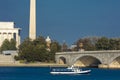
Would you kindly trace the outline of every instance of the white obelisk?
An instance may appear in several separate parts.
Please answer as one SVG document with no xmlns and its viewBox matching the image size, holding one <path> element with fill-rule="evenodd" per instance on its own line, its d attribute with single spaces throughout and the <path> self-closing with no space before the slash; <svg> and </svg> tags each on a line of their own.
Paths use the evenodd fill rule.
<svg viewBox="0 0 120 80">
<path fill-rule="evenodd" d="M 30 17 L 29 30 L 29 38 L 33 40 L 36 39 L 36 0 L 30 0 Z"/>
</svg>

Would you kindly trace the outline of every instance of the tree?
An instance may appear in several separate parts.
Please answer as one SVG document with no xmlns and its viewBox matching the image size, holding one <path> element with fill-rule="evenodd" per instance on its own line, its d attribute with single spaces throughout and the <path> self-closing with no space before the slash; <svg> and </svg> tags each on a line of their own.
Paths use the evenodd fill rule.
<svg viewBox="0 0 120 80">
<path fill-rule="evenodd" d="M 51 48 L 50 49 L 52 53 L 55 53 L 61 51 L 61 47 L 59 43 L 56 41 L 55 41 L 51 43 Z"/>
<path fill-rule="evenodd" d="M 16 41 L 13 39 L 10 40 L 10 41 L 7 39 L 6 38 L 3 42 L 3 44 L 1 46 L 1 51 L 6 50 L 16 50 L 17 49 L 16 46 Z"/>
<path fill-rule="evenodd" d="M 80 47 L 81 42 L 83 45 L 83 47 L 82 48 L 89 51 L 92 50 L 96 50 L 95 45 L 97 41 L 97 38 L 95 37 L 89 37 L 85 38 L 81 38 L 76 42 L 78 51 Z"/>
<path fill-rule="evenodd" d="M 5 39 L 3 42 L 2 46 L 1 44 L 1 51 L 5 50 L 9 50 L 10 43 L 8 39 Z"/>
<path fill-rule="evenodd" d="M 19 52 L 18 56 L 19 54 L 19 59 L 29 61 L 31 60 L 32 55 L 34 47 L 32 44 L 33 44 L 31 40 L 28 38 L 24 40 L 19 47 Z"/>
<path fill-rule="evenodd" d="M 16 41 L 13 39 L 11 39 L 10 42 L 10 50 L 16 50 L 17 49 L 16 46 Z"/>
<path fill-rule="evenodd" d="M 58 42 L 52 42 L 51 45 L 50 51 L 47 50 L 46 41 L 45 43 L 45 38 L 41 36 L 37 38 L 33 41 L 28 38 L 23 41 L 19 47 L 19 57 L 18 55 L 17 59 L 24 60 L 28 62 L 37 62 L 35 61 L 43 62 L 47 62 L 54 61 L 55 52 L 56 52 L 61 50 L 60 46 Z"/>
<path fill-rule="evenodd" d="M 109 49 L 112 50 L 119 50 L 120 48 L 120 39 L 118 38 L 111 38 L 113 39 L 109 39 Z"/>
<path fill-rule="evenodd" d="M 120 38 L 118 38 L 117 41 L 117 50 L 120 50 Z"/>
<path fill-rule="evenodd" d="M 109 42 L 109 49 L 112 50 L 116 50 L 117 46 L 116 44 L 116 40 L 114 39 L 110 39 Z"/>
<path fill-rule="evenodd" d="M 62 46 L 62 51 L 68 51 L 68 47 L 66 43 L 64 42 Z"/>
<path fill-rule="evenodd" d="M 34 45 L 38 45 L 38 44 L 42 45 L 46 45 L 46 42 L 44 37 L 42 36 L 37 37 L 34 41 L 33 40 Z"/>
<path fill-rule="evenodd" d="M 51 44 L 49 58 L 50 56 L 50 60 L 55 61 L 55 54 L 56 52 L 60 52 L 61 50 L 61 46 L 57 41 L 53 41 Z"/>
<path fill-rule="evenodd" d="M 97 43 L 94 45 L 96 45 L 96 49 L 99 50 L 109 50 L 109 39 L 105 37 L 100 37 L 102 38 L 98 39 Z"/>
</svg>

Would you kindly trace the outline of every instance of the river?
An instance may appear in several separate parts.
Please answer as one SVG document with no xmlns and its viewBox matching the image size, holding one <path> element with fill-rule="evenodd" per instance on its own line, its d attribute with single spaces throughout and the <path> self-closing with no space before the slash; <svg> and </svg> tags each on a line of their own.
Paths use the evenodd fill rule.
<svg viewBox="0 0 120 80">
<path fill-rule="evenodd" d="M 83 75 L 81 74 L 77 75 L 79 74 L 75 75 L 53 75 L 49 73 L 50 71 L 50 67 L 0 67 L 0 80 L 120 80 L 120 69 L 104 69 L 92 68 L 88 68 L 86 69 L 91 69 L 92 71 L 91 73 L 87 74 L 83 74 Z"/>
</svg>

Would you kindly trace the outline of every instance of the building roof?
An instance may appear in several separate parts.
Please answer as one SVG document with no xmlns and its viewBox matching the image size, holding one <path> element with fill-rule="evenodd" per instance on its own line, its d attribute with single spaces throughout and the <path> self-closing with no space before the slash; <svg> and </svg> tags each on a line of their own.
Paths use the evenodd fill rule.
<svg viewBox="0 0 120 80">
<path fill-rule="evenodd" d="M 0 29 L 13 29 L 14 27 L 14 22 L 0 22 Z"/>
</svg>

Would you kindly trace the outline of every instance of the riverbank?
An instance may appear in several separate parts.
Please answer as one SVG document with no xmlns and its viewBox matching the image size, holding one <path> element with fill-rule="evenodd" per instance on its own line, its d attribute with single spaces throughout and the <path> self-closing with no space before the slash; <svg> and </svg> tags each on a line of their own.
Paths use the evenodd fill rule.
<svg viewBox="0 0 120 80">
<path fill-rule="evenodd" d="M 100 68 L 109 69 L 107 68 L 111 69 L 120 69 L 120 65 L 112 65 L 114 64 L 109 65 L 103 64 L 101 64 L 97 67 Z"/>
<path fill-rule="evenodd" d="M 63 64 L 49 63 L 12 63 L 10 64 L 0 64 L 0 67 L 67 67 L 67 65 Z"/>
<path fill-rule="evenodd" d="M 68 67 L 68 65 L 64 64 L 48 63 L 19 63 L 15 62 L 17 63 L 6 63 L 0 64 L 0 67 Z M 111 69 L 120 69 L 120 66 L 114 66 L 116 65 L 109 66 L 111 65 L 107 66 L 109 65 L 104 65 L 102 64 L 98 66 L 98 68 Z"/>
</svg>

